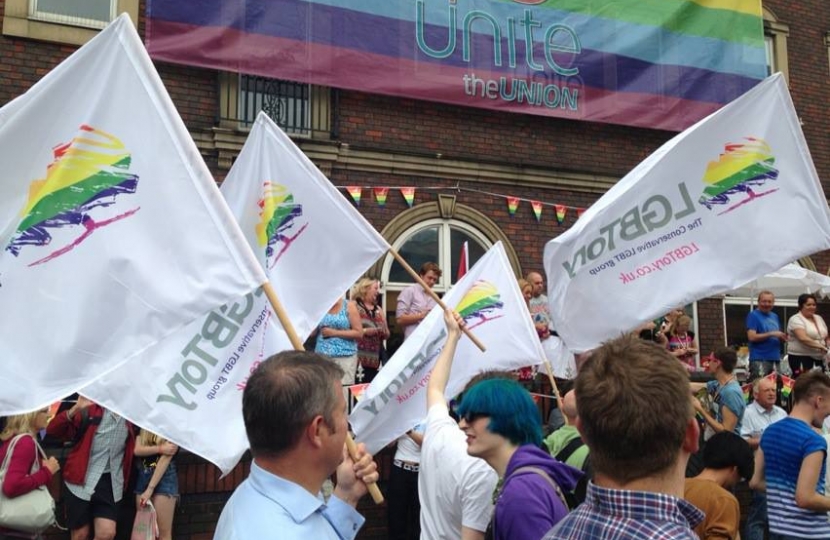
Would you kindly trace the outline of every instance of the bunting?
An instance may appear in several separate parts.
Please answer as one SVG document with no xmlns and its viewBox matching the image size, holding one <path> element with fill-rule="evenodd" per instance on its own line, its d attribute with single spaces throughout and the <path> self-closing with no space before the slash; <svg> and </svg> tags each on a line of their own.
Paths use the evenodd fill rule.
<svg viewBox="0 0 830 540">
<path fill-rule="evenodd" d="M 409 208 L 413 207 L 415 196 L 415 187 L 405 187 L 400 189 L 402 195 Z"/>
<path fill-rule="evenodd" d="M 566 212 L 567 208 L 563 205 L 555 205 L 556 218 L 559 224 L 561 225 L 564 221 L 566 214 Z"/>
<path fill-rule="evenodd" d="M 348 192 L 354 201 L 355 205 L 359 206 L 360 204 L 362 192 L 362 188 L 358 186 L 350 186 L 346 188 Z"/>
<path fill-rule="evenodd" d="M 508 212 L 511 217 L 515 216 L 519 205 L 520 199 L 517 197 L 512 197 L 508 196 L 507 199 Z"/>
<path fill-rule="evenodd" d="M 541 221 L 542 207 L 542 202 L 534 200 L 530 200 L 531 204 L 534 215 L 536 219 L 537 223 Z"/>
<path fill-rule="evenodd" d="M 388 191 L 389 193 L 389 187 L 376 187 L 373 189 L 377 204 L 381 207 L 384 207 L 387 201 Z"/>
</svg>

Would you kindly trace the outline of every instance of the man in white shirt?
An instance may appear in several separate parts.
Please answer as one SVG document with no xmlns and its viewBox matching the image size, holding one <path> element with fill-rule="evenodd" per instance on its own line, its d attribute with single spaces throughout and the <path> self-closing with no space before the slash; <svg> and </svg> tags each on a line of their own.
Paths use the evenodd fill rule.
<svg viewBox="0 0 830 540">
<path fill-rule="evenodd" d="M 378 480 L 376 465 L 360 444 L 358 448 L 358 462 L 353 462 L 344 449 L 348 426 L 345 401 L 341 386 L 342 369 L 328 359 L 307 351 L 284 351 L 273 356 L 258 366 L 247 382 L 243 395 L 243 417 L 253 459 L 249 476 L 235 491 L 222 511 L 213 540 L 353 540 L 365 520 L 355 509 L 359 499 L 367 492 L 366 484 Z M 337 486 L 327 502 L 320 494 L 322 483 L 337 471 Z"/>
<path fill-rule="evenodd" d="M 753 386 L 753 393 L 754 401 L 745 409 L 741 431 L 741 435 L 750 445 L 753 450 L 758 448 L 762 434 L 769 425 L 787 417 L 787 413 L 782 408 L 775 405 L 776 397 L 776 383 L 771 379 L 765 377 L 756 380 Z M 767 527 L 767 504 L 765 491 L 754 491 L 752 500 L 747 518 L 745 534 L 742 536 L 747 540 L 764 540 L 764 532 Z"/>
<path fill-rule="evenodd" d="M 467 455 L 466 437 L 451 416 L 444 393 L 448 382 L 452 361 L 461 333 L 457 325 L 448 324 L 448 335 L 446 343 L 435 364 L 427 388 L 427 410 L 426 429 L 421 449 L 419 484 L 419 493 L 421 504 L 421 540 L 482 540 L 492 513 L 492 495 L 497 482 L 497 475 L 484 460 Z M 445 320 L 452 315 L 445 313 Z"/>
<path fill-rule="evenodd" d="M 418 282 L 402 290 L 398 296 L 396 308 L 396 324 L 404 330 L 404 339 L 407 339 L 436 304 L 435 300 Z M 443 274 L 440 268 L 435 262 L 427 262 L 422 265 L 418 274 L 431 290 Z"/>
</svg>

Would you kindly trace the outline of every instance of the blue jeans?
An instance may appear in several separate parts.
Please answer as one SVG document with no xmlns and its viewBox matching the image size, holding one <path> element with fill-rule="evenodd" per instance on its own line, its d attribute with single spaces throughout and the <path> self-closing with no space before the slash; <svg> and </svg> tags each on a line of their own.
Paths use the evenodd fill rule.
<svg viewBox="0 0 830 540">
<path fill-rule="evenodd" d="M 750 360 L 750 379 L 753 380 L 760 378 L 778 370 L 781 361 L 754 360 Z"/>
<path fill-rule="evenodd" d="M 764 540 L 765 529 L 767 529 L 767 500 L 765 492 L 753 491 L 753 495 L 745 526 L 745 531 L 744 540 Z"/>
</svg>

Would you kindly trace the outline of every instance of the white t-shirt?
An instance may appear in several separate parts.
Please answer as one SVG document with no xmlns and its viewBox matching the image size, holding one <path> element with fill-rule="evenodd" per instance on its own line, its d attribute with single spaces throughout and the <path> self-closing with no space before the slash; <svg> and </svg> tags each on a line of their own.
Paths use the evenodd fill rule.
<svg viewBox="0 0 830 540">
<path fill-rule="evenodd" d="M 806 335 L 809 339 L 817 341 L 823 345 L 828 334 L 828 329 L 822 317 L 815 314 L 812 321 L 808 320 L 798 312 L 789 319 L 787 329 L 789 336 L 787 347 L 787 352 L 790 354 L 820 358 L 825 354 L 822 351 L 809 347 L 798 340 L 795 336 L 795 329 L 800 328 L 805 330 Z"/>
<path fill-rule="evenodd" d="M 413 463 L 420 463 L 421 448 L 409 435 L 405 434 L 397 439 L 397 448 L 394 459 Z M 412 430 L 417 433 L 422 434 L 424 433 L 425 426 L 423 422 L 416 425 Z"/>
<path fill-rule="evenodd" d="M 430 407 L 426 421 L 426 430 L 422 446 L 419 479 L 419 495 L 421 507 L 421 540 L 460 540 L 462 526 L 484 532 L 493 512 L 492 497 L 497 481 L 497 474 L 485 461 L 469 456 L 464 434 L 450 416 L 446 403 Z"/>
</svg>

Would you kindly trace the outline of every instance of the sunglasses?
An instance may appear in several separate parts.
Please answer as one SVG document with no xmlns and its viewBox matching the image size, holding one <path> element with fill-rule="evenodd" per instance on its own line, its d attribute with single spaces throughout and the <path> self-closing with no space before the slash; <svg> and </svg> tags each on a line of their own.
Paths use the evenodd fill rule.
<svg viewBox="0 0 830 540">
<path fill-rule="evenodd" d="M 461 417 L 467 424 L 471 424 L 480 418 L 489 417 L 489 414 L 485 413 L 476 413 L 468 412 Z"/>
</svg>

